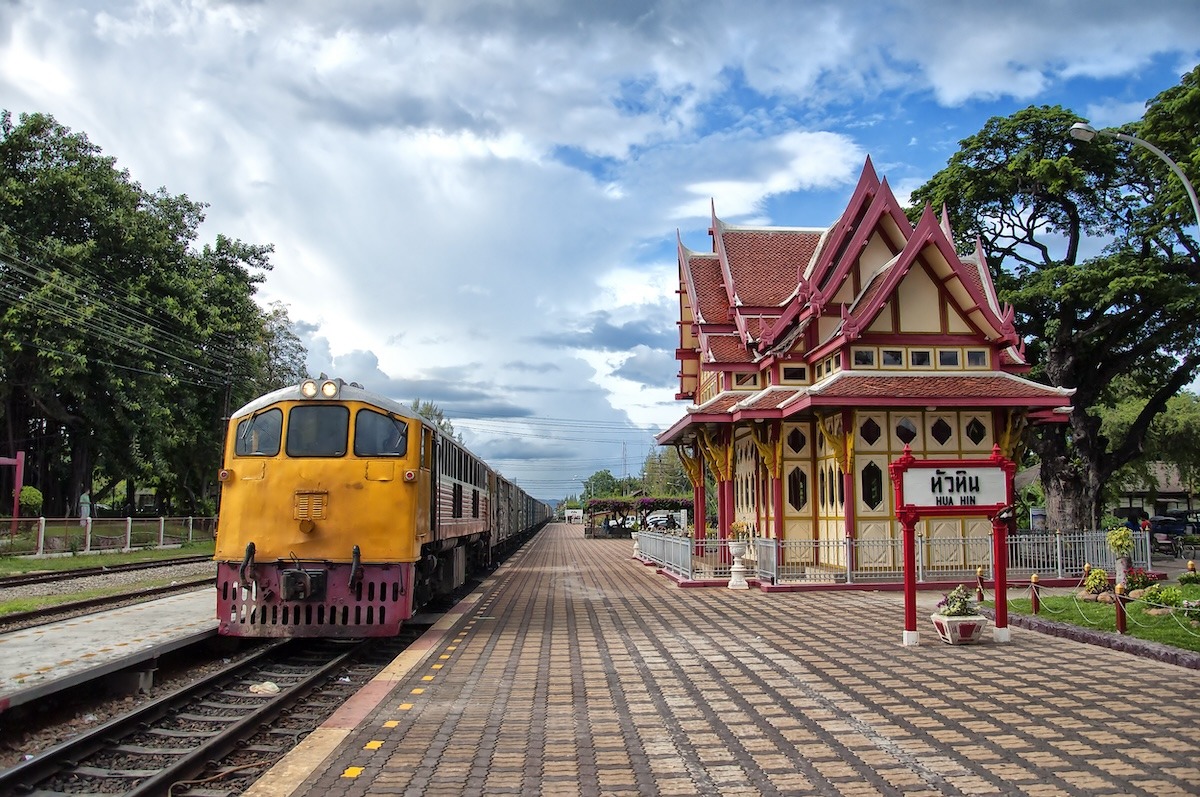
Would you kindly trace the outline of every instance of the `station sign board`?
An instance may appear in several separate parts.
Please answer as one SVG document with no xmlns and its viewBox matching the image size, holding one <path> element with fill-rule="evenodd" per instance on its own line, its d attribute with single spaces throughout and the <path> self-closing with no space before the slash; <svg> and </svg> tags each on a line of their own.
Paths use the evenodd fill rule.
<svg viewBox="0 0 1200 797">
<path fill-rule="evenodd" d="M 905 505 L 920 509 L 940 507 L 952 507 L 969 508 L 1003 505 L 1007 503 L 1008 481 L 1006 471 L 1002 466 L 972 467 L 935 466 L 921 468 L 919 463 L 914 463 L 904 470 L 902 487 Z"/>
<path fill-rule="evenodd" d="M 994 448 L 992 458 L 968 460 L 939 459 L 917 460 L 908 450 L 889 466 L 896 493 L 897 514 L 938 515 L 990 515 L 1012 503 L 1012 482 L 1016 465 L 1001 456 L 998 448 Z"/>
</svg>

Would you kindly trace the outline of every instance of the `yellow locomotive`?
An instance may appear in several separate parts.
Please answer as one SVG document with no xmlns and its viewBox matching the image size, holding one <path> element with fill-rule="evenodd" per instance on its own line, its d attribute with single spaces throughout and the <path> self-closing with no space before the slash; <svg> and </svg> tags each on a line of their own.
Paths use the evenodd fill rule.
<svg viewBox="0 0 1200 797">
<path fill-rule="evenodd" d="M 252 637 L 354 637 L 394 635 L 422 604 L 462 586 L 471 572 L 485 567 L 549 521 L 550 507 L 534 500 L 426 419 L 400 403 L 343 380 L 322 378 L 272 392 L 248 403 L 232 415 L 226 434 L 216 548 L 219 634 Z"/>
</svg>

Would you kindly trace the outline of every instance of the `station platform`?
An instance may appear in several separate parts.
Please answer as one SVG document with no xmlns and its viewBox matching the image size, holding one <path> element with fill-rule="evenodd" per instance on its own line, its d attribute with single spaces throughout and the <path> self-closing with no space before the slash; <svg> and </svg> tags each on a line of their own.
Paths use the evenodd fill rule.
<svg viewBox="0 0 1200 797">
<path fill-rule="evenodd" d="M 120 672 L 143 662 L 152 651 L 177 648 L 214 634 L 217 626 L 215 588 L 207 588 L 177 594 L 113 610 L 60 621 L 0 635 L 0 712 L 102 674 Z"/>
<path fill-rule="evenodd" d="M 682 589 L 632 557 L 630 540 L 585 539 L 582 526 L 550 525 L 248 791 L 247 795 L 579 795 L 1191 795 L 1200 792 L 1200 678 L 1196 671 L 1013 627 L 1010 641 L 951 647 L 939 641 L 926 616 L 940 595 L 923 593 L 919 644 L 903 646 L 903 596 L 893 592 L 766 593 L 758 590 Z"/>
</svg>

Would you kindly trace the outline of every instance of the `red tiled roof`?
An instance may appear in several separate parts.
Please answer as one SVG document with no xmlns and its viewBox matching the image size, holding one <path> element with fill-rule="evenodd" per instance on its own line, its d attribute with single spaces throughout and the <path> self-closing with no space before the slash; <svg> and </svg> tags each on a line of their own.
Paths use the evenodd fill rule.
<svg viewBox="0 0 1200 797">
<path fill-rule="evenodd" d="M 730 391 L 726 391 L 702 405 L 688 409 L 688 413 L 711 414 L 718 414 L 727 412 L 739 401 L 747 397 L 746 393 L 738 393 Z"/>
<path fill-rule="evenodd" d="M 890 399 L 943 401 L 960 399 L 970 403 L 978 399 L 997 400 L 1032 400 L 1036 406 L 1055 406 L 1069 404 L 1073 390 L 1063 390 L 1001 372 L 945 375 L 939 374 L 884 374 L 847 371 L 837 374 L 827 382 L 809 388 L 810 395 L 826 398 L 851 399 Z"/>
<path fill-rule="evenodd" d="M 718 261 L 716 255 L 694 255 L 688 258 L 688 264 L 692 277 L 692 282 L 698 295 L 693 297 L 693 306 L 704 323 L 728 324 L 728 297 L 725 290 Z"/>
<path fill-rule="evenodd" d="M 746 317 L 744 320 L 747 334 L 754 340 L 760 339 L 765 329 L 768 329 L 770 325 L 776 318 L 777 316 L 756 314 L 756 315 Z"/>
<path fill-rule="evenodd" d="M 781 306 L 795 290 L 799 275 L 809 263 L 820 239 L 821 232 L 809 230 L 751 230 L 722 227 L 720 232 L 736 294 L 746 306 Z"/>
<path fill-rule="evenodd" d="M 772 409 L 777 409 L 805 392 L 805 388 L 781 388 L 777 387 L 767 389 L 745 397 L 740 408 L 757 410 Z"/>
<path fill-rule="evenodd" d="M 703 335 L 701 344 L 703 348 L 714 356 L 711 362 L 720 363 L 746 363 L 753 362 L 753 358 L 746 348 L 739 335 Z"/>
</svg>

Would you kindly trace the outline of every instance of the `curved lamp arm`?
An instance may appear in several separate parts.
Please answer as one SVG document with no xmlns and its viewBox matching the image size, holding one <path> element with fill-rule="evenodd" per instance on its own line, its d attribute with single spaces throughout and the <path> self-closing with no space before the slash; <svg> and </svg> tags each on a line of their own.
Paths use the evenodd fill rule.
<svg viewBox="0 0 1200 797">
<path fill-rule="evenodd" d="M 1086 123 L 1076 123 L 1068 130 L 1071 137 L 1084 142 L 1089 142 L 1099 135 L 1139 145 L 1149 150 L 1162 160 L 1179 179 L 1182 183 L 1191 203 L 1192 208 L 1196 218 L 1197 225 L 1200 226 L 1200 206 L 1195 189 L 1181 168 L 1159 148 L 1145 140 L 1123 133 L 1105 130 L 1098 130 Z"/>
</svg>

